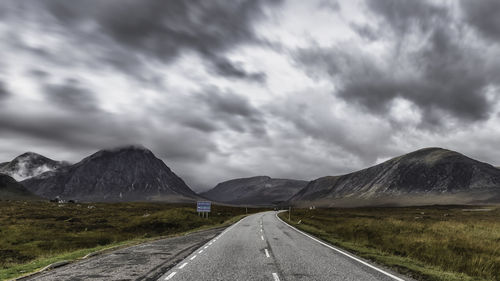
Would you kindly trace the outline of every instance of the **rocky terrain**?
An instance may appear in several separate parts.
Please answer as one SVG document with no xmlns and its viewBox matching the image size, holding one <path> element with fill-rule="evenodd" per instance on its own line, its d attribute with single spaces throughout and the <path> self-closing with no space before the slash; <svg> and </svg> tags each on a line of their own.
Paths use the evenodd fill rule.
<svg viewBox="0 0 500 281">
<path fill-rule="evenodd" d="M 68 163 L 53 160 L 44 156 L 31 152 L 27 152 L 13 159 L 12 161 L 3 163 L 0 164 L 0 173 L 8 175 L 12 177 L 18 181 L 21 181 L 41 174 L 48 171 L 54 171 L 62 167 L 69 165 Z"/>
<path fill-rule="evenodd" d="M 184 181 L 168 168 L 163 161 L 155 157 L 153 153 L 144 147 L 134 146 L 129 146 L 106 150 L 102 150 L 73 165 L 61 168 L 55 171 L 47 172 L 21 182 L 29 190 L 42 197 L 51 198 L 58 196 L 63 199 L 70 200 L 107 202 L 128 201 L 154 201 L 183 202 L 195 200 L 199 197 L 186 185 Z"/>
<path fill-rule="evenodd" d="M 337 206 L 380 205 L 451 204 L 464 204 L 496 201 L 500 192 L 500 170 L 486 163 L 480 162 L 453 151 L 439 148 L 426 148 L 387 161 L 378 165 L 363 170 L 340 176 L 323 177 L 310 182 L 306 187 L 290 198 L 290 202 L 299 205 Z"/>
<path fill-rule="evenodd" d="M 4 174 L 0 174 L 0 200 L 35 200 L 40 198 L 36 196 L 32 193 L 28 191 L 25 187 L 16 181 L 16 180 L 9 176 Z"/>
<path fill-rule="evenodd" d="M 307 181 L 284 179 L 274 179 L 267 176 L 258 176 L 255 177 L 235 179 L 220 183 L 210 190 L 201 194 L 203 196 L 209 199 L 220 202 L 234 204 L 261 205 L 268 205 L 277 204 L 287 200 L 293 195 L 307 185 Z"/>
</svg>

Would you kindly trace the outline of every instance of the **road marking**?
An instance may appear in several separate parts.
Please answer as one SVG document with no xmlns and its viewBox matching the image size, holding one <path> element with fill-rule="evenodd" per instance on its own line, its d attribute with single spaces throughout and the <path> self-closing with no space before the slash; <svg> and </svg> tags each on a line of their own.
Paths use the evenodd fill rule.
<svg viewBox="0 0 500 281">
<path fill-rule="evenodd" d="M 260 232 L 263 232 L 262 228 L 261 230 L 260 228 Z"/>
<path fill-rule="evenodd" d="M 267 256 L 269 258 L 270 257 L 269 253 L 267 249 L 265 249 L 266 258 Z"/>
<path fill-rule="evenodd" d="M 204 251 L 202 250 L 201 250 L 197 253 L 200 254 Z"/>
<path fill-rule="evenodd" d="M 196 255 L 193 256 L 189 259 L 192 260 L 196 258 L 198 256 Z"/>
<path fill-rule="evenodd" d="M 405 280 L 385 271 L 374 266 L 354 256 L 334 247 L 326 243 L 321 241 L 314 237 L 286 223 L 278 217 L 277 213 L 275 214 L 276 218 L 289 227 L 309 238 L 335 251 L 352 259 L 381 273 L 395 280 L 401 281 L 405 281 Z"/>
<path fill-rule="evenodd" d="M 261 234 L 261 239 L 264 240 L 264 238 Z"/>
<path fill-rule="evenodd" d="M 207 246 L 206 246 L 202 249 L 207 249 L 209 247 Z"/>
<path fill-rule="evenodd" d="M 185 267 L 188 263 L 186 262 L 180 266 L 179 269 L 181 269 Z"/>
<path fill-rule="evenodd" d="M 212 245 L 214 243 L 212 242 L 211 242 L 207 245 Z"/>
<path fill-rule="evenodd" d="M 280 281 L 279 277 L 278 277 L 277 273 L 272 273 L 272 275 L 274 279 L 274 281 Z"/>
<path fill-rule="evenodd" d="M 169 280 L 178 272 L 173 272 L 167 276 L 164 280 Z"/>
</svg>

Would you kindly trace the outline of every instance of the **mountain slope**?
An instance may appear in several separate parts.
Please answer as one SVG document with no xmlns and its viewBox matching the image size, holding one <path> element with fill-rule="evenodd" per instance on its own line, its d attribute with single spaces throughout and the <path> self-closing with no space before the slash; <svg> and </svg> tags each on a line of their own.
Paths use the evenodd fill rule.
<svg viewBox="0 0 500 281">
<path fill-rule="evenodd" d="M 202 196 L 215 201 L 233 204 L 264 205 L 274 204 L 285 201 L 301 189 L 306 186 L 307 182 L 306 181 L 283 179 L 274 179 L 267 176 L 258 176 L 256 177 L 235 179 L 217 184 L 214 188 L 201 194 Z"/>
<path fill-rule="evenodd" d="M 163 161 L 155 157 L 152 152 L 142 147 L 131 146 L 108 150 L 102 150 L 73 165 L 54 172 L 48 172 L 22 182 L 27 188 L 36 194 L 48 198 L 59 196 L 64 199 L 74 199 L 84 201 L 143 201 L 156 200 L 176 202 L 190 201 L 198 196 L 174 173 L 167 167 Z"/>
<path fill-rule="evenodd" d="M 426 148 L 387 161 L 378 165 L 356 172 L 340 176 L 323 177 L 313 181 L 289 200 L 297 204 L 308 205 L 315 204 L 323 206 L 346 205 L 389 204 L 406 205 L 410 204 L 469 203 L 486 201 L 500 193 L 500 171 L 491 165 L 474 160 L 456 152 L 439 148 Z"/>
<path fill-rule="evenodd" d="M 16 180 L 9 176 L 4 174 L 0 174 L 0 200 L 35 200 L 40 198 L 36 196 L 32 193 L 28 191 L 25 187 L 16 181 Z"/>
<path fill-rule="evenodd" d="M 18 181 L 21 181 L 41 174 L 48 171 L 53 171 L 58 169 L 67 165 L 66 163 L 58 161 L 53 160 L 44 156 L 31 152 L 27 152 L 13 159 L 12 161 L 3 163 L 0 164 L 0 173 L 8 175 L 12 177 Z"/>
</svg>

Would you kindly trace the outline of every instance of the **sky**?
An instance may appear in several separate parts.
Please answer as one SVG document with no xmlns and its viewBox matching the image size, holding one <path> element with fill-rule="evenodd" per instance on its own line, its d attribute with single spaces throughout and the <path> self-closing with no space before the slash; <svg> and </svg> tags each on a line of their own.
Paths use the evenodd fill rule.
<svg viewBox="0 0 500 281">
<path fill-rule="evenodd" d="M 207 0 L 93 0 L 77 1 L 55 0 L 2 0 L 0 6 L 0 163 L 29 150 L 54 159 L 76 162 L 100 149 L 139 143 L 151 150 L 196 191 L 202 191 L 228 179 L 258 175 L 310 180 L 323 176 L 348 173 L 424 147 L 443 147 L 495 165 L 500 165 L 500 1 L 496 0 L 351 0 L 347 1 L 323 0 L 235 0 L 229 1 Z"/>
</svg>

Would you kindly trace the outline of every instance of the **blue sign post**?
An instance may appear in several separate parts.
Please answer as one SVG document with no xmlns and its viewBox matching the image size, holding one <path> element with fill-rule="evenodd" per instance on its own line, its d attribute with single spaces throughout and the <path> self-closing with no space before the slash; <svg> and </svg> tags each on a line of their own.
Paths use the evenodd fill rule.
<svg viewBox="0 0 500 281">
<path fill-rule="evenodd" d="M 205 217 L 205 213 L 207 218 L 208 218 L 208 214 L 211 210 L 211 202 L 209 201 L 197 201 L 197 212 L 203 216 L 201 217 Z"/>
</svg>

